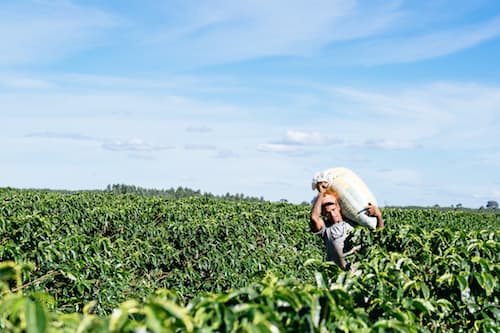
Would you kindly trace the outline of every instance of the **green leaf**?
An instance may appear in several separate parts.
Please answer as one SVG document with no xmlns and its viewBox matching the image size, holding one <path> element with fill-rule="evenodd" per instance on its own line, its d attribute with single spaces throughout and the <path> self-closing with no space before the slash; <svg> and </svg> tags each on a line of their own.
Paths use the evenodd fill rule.
<svg viewBox="0 0 500 333">
<path fill-rule="evenodd" d="M 15 280 L 17 272 L 16 267 L 17 267 L 15 263 L 13 262 L 1 262 L 0 265 L 0 280 L 6 281 Z"/>
<path fill-rule="evenodd" d="M 47 313 L 44 306 L 40 302 L 35 302 L 27 298 L 25 305 L 26 325 L 27 333 L 43 333 L 47 331 L 48 319 Z"/>
<path fill-rule="evenodd" d="M 53 326 L 62 330 L 60 331 L 64 331 L 61 329 L 64 328 L 66 332 L 76 332 L 77 329 L 81 321 L 81 315 L 77 313 L 72 313 L 70 314 L 64 314 L 58 315 L 56 319 L 52 322 L 52 326 Z"/>
<path fill-rule="evenodd" d="M 476 280 L 481 287 L 486 293 L 487 296 L 491 296 L 494 291 L 495 287 L 497 283 L 497 279 L 489 272 L 485 271 L 483 271 L 479 273 L 474 273 L 474 276 Z"/>
<path fill-rule="evenodd" d="M 388 319 L 380 319 L 372 326 L 370 331 L 375 332 L 384 332 L 389 329 L 392 329 L 388 331 L 393 331 L 405 333 L 414 333 L 418 332 L 417 328 L 405 323 L 392 319 L 386 320 Z"/>
<path fill-rule="evenodd" d="M 81 321 L 76 331 L 76 333 L 82 333 L 86 332 L 93 333 L 106 333 L 108 332 L 106 322 L 104 319 L 95 315 L 85 315 Z"/>
<path fill-rule="evenodd" d="M 421 292 L 422 290 L 422 295 L 424 298 L 425 299 L 429 299 L 430 295 L 430 292 L 428 287 L 425 283 L 421 282 L 420 284 Z"/>
<path fill-rule="evenodd" d="M 192 332 L 194 328 L 193 324 L 192 319 L 188 314 L 186 308 L 181 307 L 171 302 L 162 300 L 157 300 L 151 302 L 145 306 L 145 310 L 149 313 L 154 313 L 154 317 L 150 319 L 152 319 L 152 323 L 155 327 L 162 316 L 167 317 L 165 318 L 171 317 L 175 318 L 183 324 L 184 328 L 187 332 Z"/>
<path fill-rule="evenodd" d="M 436 280 L 438 283 L 442 283 L 446 282 L 449 286 L 450 285 L 453 283 L 454 278 L 453 274 L 447 272 L 441 276 Z"/>
<path fill-rule="evenodd" d="M 470 288 L 468 284 L 466 276 L 460 275 L 456 278 L 459 284 L 459 287 L 462 293 Z"/>
<path fill-rule="evenodd" d="M 424 313 L 428 314 L 432 312 L 435 312 L 435 308 L 430 301 L 423 299 L 419 298 L 412 300 L 412 306 L 416 309 L 417 309 Z"/>
<path fill-rule="evenodd" d="M 128 317 L 128 313 L 120 308 L 116 309 L 114 309 L 109 319 L 109 331 L 112 332 L 120 332 L 124 326 L 127 321 Z"/>
<path fill-rule="evenodd" d="M 20 266 L 13 262 L 8 261 L 6 262 L 1 262 L 0 265 L 0 281 L 4 281 L 6 282 L 13 281 L 11 280 L 16 281 L 16 287 L 18 287 L 22 285 L 20 269 Z"/>
<path fill-rule="evenodd" d="M 436 306 L 438 307 L 438 311 L 439 316 L 445 318 L 453 309 L 453 304 L 449 301 L 445 299 L 438 299 L 436 302 Z"/>
<path fill-rule="evenodd" d="M 148 328 L 153 332 L 166 332 L 166 331 L 171 329 L 171 328 L 167 326 L 167 322 L 164 322 L 165 319 L 161 312 L 154 306 L 148 306 L 144 309 L 146 316 L 146 323 Z"/>
</svg>

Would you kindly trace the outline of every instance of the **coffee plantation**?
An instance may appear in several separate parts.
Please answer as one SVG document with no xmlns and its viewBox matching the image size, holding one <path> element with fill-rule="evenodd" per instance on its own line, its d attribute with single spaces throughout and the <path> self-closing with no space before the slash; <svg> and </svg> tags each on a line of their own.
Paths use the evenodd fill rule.
<svg viewBox="0 0 500 333">
<path fill-rule="evenodd" d="M 362 246 L 352 259 L 355 269 L 345 272 L 323 260 L 324 252 L 322 241 L 309 232 L 308 222 L 310 206 L 252 200 L 234 200 L 205 196 L 178 199 L 107 192 L 60 193 L 49 191 L 0 188 L 0 331 L 5 332 L 471 332 L 497 332 L 500 318 L 499 294 L 500 258 L 500 212 L 494 211 L 382 208 L 387 227 L 381 231 L 371 232 L 363 228 L 355 228 L 351 242 Z"/>
</svg>

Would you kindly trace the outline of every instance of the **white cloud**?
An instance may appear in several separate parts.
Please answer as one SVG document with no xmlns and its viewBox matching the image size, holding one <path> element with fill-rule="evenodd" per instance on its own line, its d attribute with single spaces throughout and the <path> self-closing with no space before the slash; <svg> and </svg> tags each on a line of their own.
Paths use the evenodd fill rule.
<svg viewBox="0 0 500 333">
<path fill-rule="evenodd" d="M 354 146 L 367 144 L 379 148 L 414 148 L 422 145 L 437 147 L 474 147 L 478 148 L 495 145 L 500 137 L 498 130 L 500 120 L 497 115 L 500 102 L 500 87 L 476 84 L 449 82 L 437 82 L 418 86 L 395 88 L 385 91 L 364 90 L 340 87 L 325 88 L 332 93 L 333 102 L 345 113 L 350 116 L 345 119 L 341 118 L 321 119 L 328 124 L 332 123 L 339 136 L 349 138 Z"/>
<path fill-rule="evenodd" d="M 328 138 L 324 135 L 317 132 L 308 132 L 292 130 L 288 130 L 285 139 L 283 140 L 283 144 L 300 145 L 322 145 L 328 143 Z"/>
<path fill-rule="evenodd" d="M 303 152 L 322 145 L 335 145 L 339 147 L 368 147 L 380 149 L 410 149 L 423 146 L 442 147 L 453 147 L 459 143 L 464 147 L 494 147 L 499 139 L 500 119 L 497 115 L 500 102 L 500 87 L 470 83 L 442 82 L 381 90 L 358 89 L 350 87 L 328 86 L 318 87 L 303 81 L 303 87 L 309 87 L 310 95 L 319 94 L 318 100 L 326 100 L 316 106 L 327 111 L 335 104 L 335 110 L 315 116 L 315 120 L 307 120 L 301 123 L 304 127 L 315 127 L 314 131 L 291 129 L 286 131 L 282 138 L 267 137 L 258 151 L 298 151 L 300 145 Z M 128 85 L 123 89 L 119 84 L 111 89 L 88 90 L 84 93 L 66 93 L 62 90 L 51 90 L 44 92 L 0 93 L 0 103 L 2 107 L 2 117 L 42 117 L 46 119 L 69 119 L 68 117 L 103 119 L 107 118 L 122 119 L 137 117 L 154 117 L 158 119 L 183 119 L 194 116 L 198 121 L 212 125 L 180 125 L 189 133 L 204 133 L 212 130 L 213 124 L 238 123 L 241 117 L 250 116 L 255 119 L 267 119 L 268 110 L 280 110 L 272 105 L 262 108 L 249 107 L 239 102 L 202 101 L 186 95 L 170 95 L 157 92 L 143 92 L 143 88 L 138 82 L 133 92 L 128 91 Z M 247 128 L 255 124 L 264 124 L 259 120 L 254 120 Z M 74 129 L 70 133 L 93 133 Z M 59 131 L 46 127 L 50 132 L 63 133 L 66 130 Z M 266 138 L 270 132 L 263 131 L 260 136 Z M 60 82 L 56 76 L 49 82 Z M 111 136 L 119 137 L 124 134 L 115 133 Z M 235 127 L 235 133 L 243 133 Z M 470 127 L 472 118 L 475 125 Z M 123 78 L 127 82 L 135 80 Z M 31 132 L 41 133 L 39 129 Z M 333 139 L 330 135 L 343 140 Z"/>
<path fill-rule="evenodd" d="M 299 155 L 303 155 L 308 153 L 308 148 L 326 145 L 329 143 L 328 137 L 317 132 L 311 132 L 292 130 L 287 130 L 285 137 L 283 139 L 258 145 L 257 150 L 261 152 L 266 152 L 283 153 L 294 156 Z"/>
</svg>

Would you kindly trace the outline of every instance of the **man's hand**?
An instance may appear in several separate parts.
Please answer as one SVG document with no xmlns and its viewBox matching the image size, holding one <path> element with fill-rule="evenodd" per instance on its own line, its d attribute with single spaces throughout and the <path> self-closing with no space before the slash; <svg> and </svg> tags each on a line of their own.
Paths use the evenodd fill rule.
<svg viewBox="0 0 500 333">
<path fill-rule="evenodd" d="M 325 193 L 329 185 L 329 183 L 325 181 L 321 181 L 316 184 L 316 187 L 319 193 Z"/>
<path fill-rule="evenodd" d="M 384 226 L 384 222 L 381 211 L 380 210 L 377 206 L 370 203 L 367 203 L 369 204 L 365 207 L 366 211 L 365 214 L 371 217 L 375 217 L 377 220 L 377 229 L 383 229 L 385 225 Z"/>
<path fill-rule="evenodd" d="M 381 217 L 382 215 L 380 210 L 377 206 L 370 203 L 368 203 L 368 205 L 364 208 L 366 209 L 366 213 L 365 214 L 371 217 Z"/>
</svg>

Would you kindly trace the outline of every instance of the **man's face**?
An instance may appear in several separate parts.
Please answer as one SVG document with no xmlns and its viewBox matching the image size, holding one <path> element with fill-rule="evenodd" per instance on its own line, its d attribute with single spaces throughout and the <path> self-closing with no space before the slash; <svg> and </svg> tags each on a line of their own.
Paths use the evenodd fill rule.
<svg viewBox="0 0 500 333">
<path fill-rule="evenodd" d="M 336 223 L 340 222 L 344 219 L 342 219 L 341 210 L 336 197 L 332 195 L 327 195 L 323 198 L 322 207 L 322 215 L 324 216 L 332 222 Z"/>
</svg>

